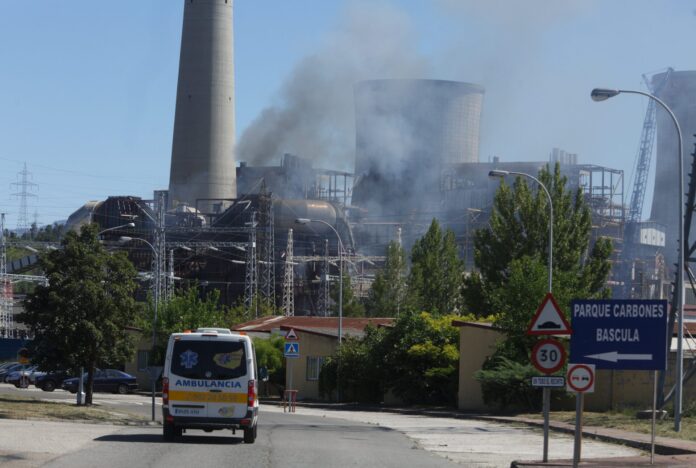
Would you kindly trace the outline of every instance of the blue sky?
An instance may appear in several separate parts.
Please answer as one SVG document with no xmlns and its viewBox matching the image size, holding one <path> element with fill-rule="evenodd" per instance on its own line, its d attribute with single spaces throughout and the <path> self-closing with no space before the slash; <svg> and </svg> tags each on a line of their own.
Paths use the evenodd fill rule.
<svg viewBox="0 0 696 468">
<path fill-rule="evenodd" d="M 480 160 L 496 155 L 503 160 L 546 160 L 553 146 L 578 154 L 581 161 L 625 170 L 626 185 L 632 172 L 646 101 L 636 96 L 622 96 L 600 104 L 589 100 L 590 89 L 597 86 L 643 89 L 641 74 L 671 66 L 679 70 L 696 70 L 696 0 L 527 0 L 370 0 L 235 0 L 235 48 L 237 124 L 238 138 L 265 108 L 286 106 L 289 89 L 302 84 L 305 76 L 333 76 L 321 67 L 332 67 L 337 80 L 327 80 L 324 91 L 336 97 L 332 110 L 321 109 L 322 101 L 306 111 L 335 132 L 330 141 L 335 142 L 338 169 L 352 168 L 347 152 L 354 137 L 351 133 L 350 83 L 352 79 L 415 77 L 449 79 L 481 84 L 485 87 Z M 128 194 L 150 198 L 153 189 L 167 188 L 183 5 L 183 0 L 123 0 L 116 2 L 85 0 L 19 2 L 0 0 L 0 211 L 8 213 L 8 227 L 14 227 L 19 204 L 11 186 L 25 161 L 39 187 L 29 204 L 30 217 L 36 211 L 40 225 L 64 218 L 88 200 Z M 685 135 L 696 133 L 696 129 L 685 129 Z"/>
</svg>

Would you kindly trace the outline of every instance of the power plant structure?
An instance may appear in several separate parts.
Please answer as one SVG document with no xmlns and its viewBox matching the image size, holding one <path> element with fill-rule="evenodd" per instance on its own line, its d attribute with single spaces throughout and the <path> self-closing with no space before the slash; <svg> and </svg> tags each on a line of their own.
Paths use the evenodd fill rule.
<svg viewBox="0 0 696 468">
<path fill-rule="evenodd" d="M 185 205 L 203 212 L 221 212 L 236 195 L 234 146 L 235 142 L 235 111 L 233 43 L 233 0 L 192 0 L 184 2 L 184 10 L 172 151 L 168 207 L 173 208 Z"/>
<path fill-rule="evenodd" d="M 486 226 L 499 181 L 488 177 L 489 170 L 499 169 L 537 174 L 546 164 L 558 162 L 570 189 L 579 189 L 592 212 L 593 237 L 611 237 L 616 248 L 610 285 L 618 292 L 628 290 L 633 297 L 664 297 L 669 294 L 668 227 L 674 225 L 657 200 L 677 185 L 659 176 L 653 218 L 640 223 L 628 240 L 626 234 L 627 207 L 623 171 L 579 162 L 579 156 L 555 147 L 549 155 L 536 155 L 535 161 L 511 162 L 494 157 L 482 163 L 480 156 L 480 132 L 485 89 L 473 83 L 425 79 L 384 79 L 363 81 L 354 85 L 356 142 L 354 173 L 317 167 L 302 155 L 282 154 L 277 165 L 257 166 L 235 161 L 233 7 L 232 0 L 185 0 L 169 190 L 157 190 L 151 200 L 126 195 L 88 203 L 72 215 L 67 224 L 74 229 L 87 222 L 97 222 L 104 230 L 133 222 L 134 228 L 124 227 L 103 233 L 104 240 L 127 250 L 137 267 L 161 279 L 152 290 L 158 297 L 169 298 L 177 284 L 196 282 L 203 291 L 216 289 L 225 304 L 243 303 L 251 317 L 273 308 L 289 315 L 327 315 L 336 314 L 329 292 L 337 284 L 339 259 L 343 259 L 356 296 L 365 297 L 390 241 L 398 241 L 406 250 L 426 232 L 433 218 L 453 231 L 466 269 L 474 268 L 473 233 Z M 674 171 L 670 133 L 658 112 L 657 117 L 658 173 Z M 664 97 L 675 101 L 694 72 L 674 72 L 667 81 Z M 8 273 L 17 273 L 33 264 L 28 261 L 8 264 Z M 116 243 L 123 236 L 147 240 L 153 248 L 139 242 Z M 634 247 L 635 256 L 626 257 L 629 243 Z"/>
</svg>

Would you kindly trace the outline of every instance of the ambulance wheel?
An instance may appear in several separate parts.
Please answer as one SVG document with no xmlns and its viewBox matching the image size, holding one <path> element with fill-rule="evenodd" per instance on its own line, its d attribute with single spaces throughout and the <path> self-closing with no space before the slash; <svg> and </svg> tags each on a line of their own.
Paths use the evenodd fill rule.
<svg viewBox="0 0 696 468">
<path fill-rule="evenodd" d="M 165 421 L 163 424 L 163 436 L 164 440 L 169 441 L 173 441 L 178 437 L 182 437 L 182 428 L 174 426 L 174 424 Z"/>
<path fill-rule="evenodd" d="M 244 429 L 244 443 L 250 444 L 254 442 L 256 438 L 257 434 L 257 427 L 255 424 L 253 427 L 248 429 Z"/>
</svg>

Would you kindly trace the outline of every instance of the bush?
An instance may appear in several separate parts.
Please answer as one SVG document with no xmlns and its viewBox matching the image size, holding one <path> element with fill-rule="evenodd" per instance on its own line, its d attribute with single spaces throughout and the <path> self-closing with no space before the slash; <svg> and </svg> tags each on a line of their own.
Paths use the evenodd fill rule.
<svg viewBox="0 0 696 468">
<path fill-rule="evenodd" d="M 539 373 L 529 364 L 522 364 L 496 353 L 485 362 L 482 370 L 476 372 L 475 377 L 481 384 L 484 402 L 490 406 L 496 406 L 502 410 L 509 409 L 539 409 L 541 401 L 541 390 L 531 386 L 531 377 Z"/>
</svg>

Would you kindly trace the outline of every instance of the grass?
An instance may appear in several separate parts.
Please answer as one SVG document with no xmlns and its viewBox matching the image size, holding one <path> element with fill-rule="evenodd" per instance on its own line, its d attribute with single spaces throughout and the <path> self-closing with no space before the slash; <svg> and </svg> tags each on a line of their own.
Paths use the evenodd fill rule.
<svg viewBox="0 0 696 468">
<path fill-rule="evenodd" d="M 0 395 L 0 419 L 29 419 L 52 420 L 71 421 L 92 423 L 127 424 L 142 424 L 148 422 L 144 417 L 123 412 L 118 412 L 93 406 L 87 407 L 70 403 L 50 402 L 31 397 L 8 395 Z"/>
<path fill-rule="evenodd" d="M 583 425 L 617 429 L 647 434 L 651 434 L 651 419 L 636 419 L 636 409 L 627 409 L 622 411 L 600 412 L 592 412 L 584 411 L 583 416 Z M 656 420 L 656 435 L 672 438 L 696 441 L 696 417 L 682 417 L 682 432 L 674 432 L 674 422 L 672 418 L 668 417 L 663 420 Z M 550 420 L 572 424 L 575 424 L 575 411 L 556 411 L 550 413 Z M 518 416 L 536 419 L 543 419 L 542 413 L 528 413 L 526 414 L 518 414 Z"/>
</svg>

